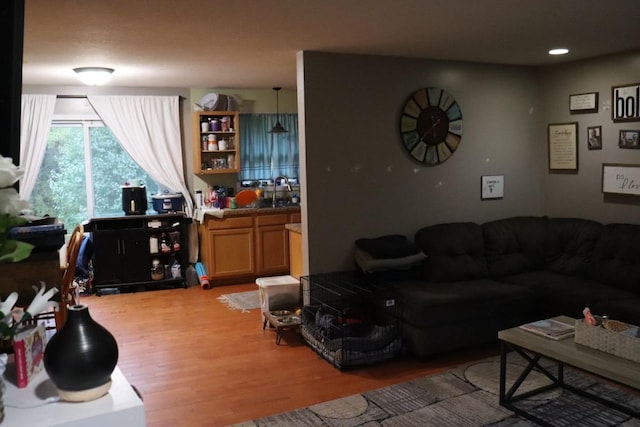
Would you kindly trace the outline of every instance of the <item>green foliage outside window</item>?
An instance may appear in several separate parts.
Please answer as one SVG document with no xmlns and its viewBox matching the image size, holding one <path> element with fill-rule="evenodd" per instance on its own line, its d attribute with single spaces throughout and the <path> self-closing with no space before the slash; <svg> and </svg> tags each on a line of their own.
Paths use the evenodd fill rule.
<svg viewBox="0 0 640 427">
<path fill-rule="evenodd" d="M 157 185 L 127 154 L 121 147 L 108 128 L 100 126 L 77 125 L 52 126 L 42 166 L 30 199 L 31 207 L 34 214 L 56 216 L 70 229 L 92 217 L 123 216 L 121 186 L 129 179 L 142 179 L 146 184 L 148 198 L 157 191 Z M 85 142 L 85 127 L 90 138 Z M 87 192 L 87 184 L 90 180 L 92 185 Z M 89 152 L 90 160 L 84 155 Z M 85 151 L 85 143 L 90 148 Z M 153 206 L 149 202 L 149 210 Z"/>
</svg>

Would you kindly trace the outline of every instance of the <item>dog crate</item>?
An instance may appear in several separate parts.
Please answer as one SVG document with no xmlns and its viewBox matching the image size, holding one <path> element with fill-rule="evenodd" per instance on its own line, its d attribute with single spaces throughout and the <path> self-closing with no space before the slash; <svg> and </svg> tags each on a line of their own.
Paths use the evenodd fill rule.
<svg viewBox="0 0 640 427">
<path fill-rule="evenodd" d="M 335 273 L 310 275 L 301 277 L 303 303 L 301 332 L 306 342 L 322 357 L 339 369 L 363 365 L 367 365 L 391 359 L 399 355 L 402 349 L 401 330 L 401 303 L 394 289 L 358 272 L 341 272 Z"/>
</svg>

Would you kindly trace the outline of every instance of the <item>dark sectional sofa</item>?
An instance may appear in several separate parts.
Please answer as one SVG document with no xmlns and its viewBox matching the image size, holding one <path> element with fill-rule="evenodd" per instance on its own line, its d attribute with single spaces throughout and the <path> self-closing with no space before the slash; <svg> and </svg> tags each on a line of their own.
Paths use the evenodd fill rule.
<svg viewBox="0 0 640 427">
<path fill-rule="evenodd" d="M 469 346 L 497 341 L 497 331 L 534 320 L 563 314 L 580 318 L 584 307 L 589 307 L 593 312 L 640 326 L 640 225 L 624 224 L 602 224 L 587 219 L 535 217 L 513 217 L 485 223 L 448 223 L 424 227 L 415 233 L 415 243 L 427 256 L 420 266 L 418 277 L 393 281 L 403 303 L 402 325 L 404 341 L 411 351 L 420 358 Z"/>
</svg>

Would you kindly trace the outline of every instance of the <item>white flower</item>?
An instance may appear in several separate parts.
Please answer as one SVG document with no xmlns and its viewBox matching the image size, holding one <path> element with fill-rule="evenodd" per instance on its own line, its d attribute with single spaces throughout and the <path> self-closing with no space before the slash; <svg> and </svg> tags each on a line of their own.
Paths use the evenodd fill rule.
<svg viewBox="0 0 640 427">
<path fill-rule="evenodd" d="M 12 159 L 0 156 L 0 188 L 9 187 L 11 186 L 21 178 L 24 172 L 14 165 Z"/>
<path fill-rule="evenodd" d="M 0 303 L 0 315 L 3 317 L 0 321 L 4 321 L 5 323 L 9 322 L 11 318 L 12 310 L 18 298 L 18 294 L 14 291 L 7 297 L 5 301 Z"/>
<path fill-rule="evenodd" d="M 29 208 L 29 202 L 24 200 L 20 199 L 18 192 L 13 188 L 0 188 L 0 214 L 7 214 L 13 216 L 17 216 L 21 214 L 23 210 Z"/>
<path fill-rule="evenodd" d="M 25 312 L 25 315 L 29 314 L 31 318 L 32 317 L 38 314 L 47 309 L 58 306 L 57 302 L 53 301 L 48 301 L 52 296 L 58 292 L 58 288 L 54 287 L 45 292 L 45 285 L 42 281 L 40 289 L 41 290 L 37 290 L 37 287 L 33 287 L 37 292 L 33 300 Z"/>
</svg>

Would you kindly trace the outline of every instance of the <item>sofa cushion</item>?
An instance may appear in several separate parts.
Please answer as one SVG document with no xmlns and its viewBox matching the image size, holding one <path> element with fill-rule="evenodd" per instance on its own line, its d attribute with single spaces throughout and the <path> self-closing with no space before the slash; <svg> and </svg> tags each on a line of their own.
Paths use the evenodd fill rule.
<svg viewBox="0 0 640 427">
<path fill-rule="evenodd" d="M 424 279 L 436 282 L 467 280 L 486 278 L 488 273 L 484 253 L 484 242 L 480 225 L 473 223 L 448 223 L 425 227 L 417 231 L 415 235 L 415 242 L 418 246 L 428 257 L 424 263 Z"/>
<path fill-rule="evenodd" d="M 594 260 L 591 270 L 594 278 L 602 283 L 640 295 L 640 225 L 626 224 L 608 224 L 603 227 L 602 233 L 594 249 Z"/>
<path fill-rule="evenodd" d="M 575 275 L 583 277 L 588 276 L 590 264 L 593 262 L 593 252 L 596 244 L 603 230 L 603 225 L 595 221 L 576 218 L 552 218 L 549 221 L 552 243 L 551 241 L 551 259 L 548 264 L 547 270 L 557 273 L 570 275 Z"/>
<path fill-rule="evenodd" d="M 635 297 L 631 293 L 604 285 L 595 281 L 574 276 L 560 274 L 547 271 L 532 271 L 502 278 L 504 282 L 526 287 L 535 293 L 540 318 L 552 317 L 559 315 L 565 315 L 576 318 L 582 318 L 582 310 L 586 307 L 593 308 L 598 301 Z"/>
<path fill-rule="evenodd" d="M 482 224 L 483 235 L 485 244 L 485 254 L 490 278 L 499 278 L 528 271 L 539 270 L 546 266 L 551 247 L 551 240 L 549 236 L 549 220 L 545 217 L 514 217 L 493 221 Z"/>
<path fill-rule="evenodd" d="M 486 279 L 463 281 L 426 283 L 420 280 L 404 282 L 397 286 L 403 306 L 403 322 L 419 327 L 447 328 L 447 324 L 464 322 L 470 320 L 476 320 L 480 322 L 487 319 L 508 318 L 516 315 L 523 318 L 531 319 L 535 310 L 535 295 L 528 289 L 521 287 Z"/>
</svg>

